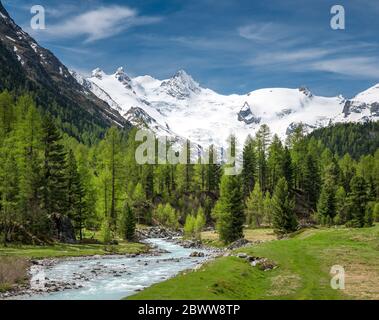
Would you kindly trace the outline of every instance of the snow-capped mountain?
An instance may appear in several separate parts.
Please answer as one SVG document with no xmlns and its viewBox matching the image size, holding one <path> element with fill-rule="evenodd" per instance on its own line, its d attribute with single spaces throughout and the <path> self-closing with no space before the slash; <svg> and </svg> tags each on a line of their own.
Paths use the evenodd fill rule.
<svg viewBox="0 0 379 320">
<path fill-rule="evenodd" d="M 204 147 L 214 144 L 218 146 L 224 146 L 229 136 L 233 133 L 240 142 L 244 142 L 248 135 L 253 135 L 262 124 L 268 124 L 272 132 L 283 138 L 301 122 L 309 131 L 338 122 L 379 120 L 379 84 L 359 94 L 355 98 L 348 100 L 341 96 L 335 97 L 323 97 L 314 95 L 306 88 L 293 89 L 281 88 L 271 88 L 256 90 L 244 95 L 221 95 L 212 90 L 202 87 L 189 75 L 183 70 L 179 71 L 169 79 L 163 80 L 158 80 L 149 76 L 129 77 L 121 67 L 113 74 L 108 75 L 99 69 L 95 69 L 91 77 L 85 80 L 89 83 L 86 87 L 101 99 L 111 102 L 111 106 L 119 111 L 128 120 L 135 125 L 148 127 L 159 135 L 187 138 L 192 142 Z"/>
</svg>

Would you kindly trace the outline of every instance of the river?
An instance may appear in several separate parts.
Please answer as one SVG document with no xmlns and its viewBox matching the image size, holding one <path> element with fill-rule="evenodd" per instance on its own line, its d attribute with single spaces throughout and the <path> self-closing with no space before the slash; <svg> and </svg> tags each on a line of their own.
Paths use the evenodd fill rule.
<svg viewBox="0 0 379 320">
<path fill-rule="evenodd" d="M 117 300 L 134 294 L 138 291 L 174 276 L 181 271 L 194 268 L 212 255 L 212 252 L 202 249 L 192 249 L 184 248 L 172 242 L 162 239 L 148 239 L 146 242 L 159 248 L 168 251 L 157 256 L 151 255 L 144 255 L 133 257 L 103 257 L 72 259 L 62 259 L 50 266 L 37 267 L 32 270 L 31 284 L 33 289 L 43 288 L 47 285 L 54 283 L 69 283 L 74 284 L 75 289 L 69 288 L 56 292 L 38 294 L 34 294 L 23 298 L 27 299 L 38 300 L 44 299 L 47 300 Z M 193 251 L 203 252 L 206 257 L 189 257 Z"/>
</svg>

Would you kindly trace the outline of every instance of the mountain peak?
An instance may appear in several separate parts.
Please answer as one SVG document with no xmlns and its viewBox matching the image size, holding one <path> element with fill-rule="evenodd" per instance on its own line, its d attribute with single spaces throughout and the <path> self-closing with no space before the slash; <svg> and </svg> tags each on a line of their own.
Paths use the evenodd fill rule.
<svg viewBox="0 0 379 320">
<path fill-rule="evenodd" d="M 181 100 L 188 98 L 191 94 L 200 92 L 200 87 L 198 83 L 188 74 L 184 70 L 180 70 L 175 73 L 175 75 L 168 80 L 162 82 L 161 87 L 170 95 Z"/>
<path fill-rule="evenodd" d="M 92 77 L 95 77 L 99 79 L 103 79 L 102 78 L 105 74 L 105 72 L 101 69 L 99 68 L 97 68 L 93 70 L 92 73 Z"/>
<path fill-rule="evenodd" d="M 188 74 L 185 70 L 181 69 L 179 69 L 171 79 L 177 79 L 183 82 L 188 83 L 192 83 L 198 85 L 198 83 L 193 79 L 191 75 Z"/>
<path fill-rule="evenodd" d="M 123 67 L 121 65 L 116 71 L 115 75 L 116 79 L 117 79 L 121 82 L 125 84 L 129 84 L 131 81 L 130 77 L 126 74 Z"/>
</svg>

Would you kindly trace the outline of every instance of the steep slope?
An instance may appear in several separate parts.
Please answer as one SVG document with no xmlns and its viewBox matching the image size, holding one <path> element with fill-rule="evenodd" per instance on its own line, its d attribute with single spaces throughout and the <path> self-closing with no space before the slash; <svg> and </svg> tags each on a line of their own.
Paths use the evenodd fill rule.
<svg viewBox="0 0 379 320">
<path fill-rule="evenodd" d="M 346 100 L 343 96 L 333 97 L 323 97 L 314 95 L 306 88 L 293 89 L 281 88 L 269 88 L 256 90 L 244 95 L 221 95 L 209 89 L 203 88 L 183 70 L 177 72 L 172 78 L 165 80 L 158 80 L 148 76 L 143 76 L 132 78 L 127 75 L 121 67 L 114 74 L 108 75 L 99 69 L 94 70 L 93 75 L 87 80 L 103 91 L 116 102 L 122 115 L 135 125 L 148 127 L 158 134 L 184 137 L 199 145 L 206 147 L 212 143 L 218 146 L 225 146 L 228 137 L 233 133 L 242 144 L 249 134 L 253 135 L 262 124 L 268 124 L 273 132 L 284 138 L 300 123 L 310 132 L 317 128 L 324 127 L 334 123 L 347 122 L 362 122 L 379 119 L 378 103 L 379 99 L 378 85 L 358 95 L 353 100 Z M 99 89 L 89 89 L 101 99 L 103 95 L 98 93 Z"/>
<path fill-rule="evenodd" d="M 71 135 L 83 140 L 88 140 L 90 136 L 100 136 L 105 129 L 115 123 L 121 126 L 129 126 L 128 122 L 122 117 L 115 108 L 110 106 L 90 91 L 78 83 L 68 70 L 50 51 L 43 48 L 13 21 L 0 2 L 0 61 L 0 90 L 8 89 L 20 93 L 24 91 L 32 91 L 39 105 L 56 117 L 60 118 L 62 128 Z"/>
</svg>

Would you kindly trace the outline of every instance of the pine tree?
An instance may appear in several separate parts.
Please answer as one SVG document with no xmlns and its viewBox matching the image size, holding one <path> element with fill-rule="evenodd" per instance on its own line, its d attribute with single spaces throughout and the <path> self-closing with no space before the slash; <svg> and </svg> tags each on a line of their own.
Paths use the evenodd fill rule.
<svg viewBox="0 0 379 320">
<path fill-rule="evenodd" d="M 66 183 L 67 211 L 69 217 L 74 221 L 76 230 L 79 230 L 79 236 L 81 241 L 83 238 L 83 233 L 82 233 L 87 215 L 86 209 L 85 196 L 85 191 L 82 184 L 81 178 L 79 174 L 76 161 L 75 156 L 72 150 L 70 149 L 67 156 L 66 179 Z"/>
<path fill-rule="evenodd" d="M 289 147 L 285 147 L 283 154 L 282 167 L 282 171 L 283 175 L 287 182 L 289 190 L 292 191 L 294 187 L 294 175 L 292 161 L 291 154 L 288 148 Z"/>
<path fill-rule="evenodd" d="M 288 185 L 285 179 L 281 178 L 278 182 L 273 195 L 272 200 L 273 226 L 276 233 L 280 234 L 284 234 L 295 231 L 298 226 L 297 218 L 294 212 L 294 202 L 288 189 Z"/>
<path fill-rule="evenodd" d="M 44 163 L 43 168 L 43 175 L 42 179 L 43 191 L 43 200 L 42 198 L 43 207 L 48 214 L 56 213 L 65 215 L 66 201 L 66 182 L 65 178 L 66 160 L 66 154 L 64 147 L 61 143 L 61 136 L 51 117 L 47 116 L 43 119 L 42 130 L 42 141 L 44 154 L 43 159 Z"/>
<path fill-rule="evenodd" d="M 337 179 L 336 175 L 335 166 L 334 162 L 329 162 L 329 165 L 324 170 L 323 184 L 317 206 L 317 209 L 320 220 L 321 223 L 325 225 L 331 225 L 336 214 L 336 188 L 335 184 Z"/>
<path fill-rule="evenodd" d="M 215 206 L 213 216 L 215 216 L 217 220 L 217 228 L 219 232 L 221 240 L 226 243 L 230 243 L 243 237 L 243 224 L 245 219 L 243 202 L 242 185 L 240 177 L 232 175 L 224 175 L 221 180 L 220 197 Z"/>
<path fill-rule="evenodd" d="M 5 154 L 1 154 L 0 177 L 0 234 L 3 233 L 3 244 L 6 245 L 8 241 L 12 241 L 14 226 L 20 220 L 18 216 L 18 202 L 19 188 L 18 171 L 15 159 L 10 150 L 8 150 Z"/>
<path fill-rule="evenodd" d="M 15 117 L 14 112 L 13 100 L 11 95 L 10 95 L 8 91 L 3 91 L 5 92 L 0 93 L 0 139 L 1 139 L 7 135 L 12 129 L 14 124 Z"/>
<path fill-rule="evenodd" d="M 132 209 L 127 202 L 124 206 L 123 211 L 123 238 L 126 240 L 130 241 L 134 240 L 135 237 L 136 221 L 135 215 Z"/>
<path fill-rule="evenodd" d="M 17 161 L 19 173 L 19 182 L 20 194 L 19 203 L 23 218 L 22 224 L 27 227 L 31 234 L 42 238 L 48 233 L 49 227 L 48 218 L 45 213 L 41 208 L 41 189 L 43 160 L 42 155 L 43 148 L 42 143 L 42 119 L 32 99 L 28 96 L 22 96 L 18 99 L 16 107 L 17 121 L 15 125 L 14 135 L 16 140 L 15 145 L 17 156 Z"/>
<path fill-rule="evenodd" d="M 107 132 L 105 138 L 101 143 L 99 147 L 99 157 L 101 161 L 101 168 L 103 180 L 102 191 L 104 199 L 105 216 L 108 221 L 110 231 L 114 237 L 117 232 L 118 213 L 122 208 L 122 199 L 121 195 L 123 170 L 121 170 L 122 162 L 121 156 L 122 146 L 122 138 L 119 130 L 115 127 L 111 127 Z"/>
<path fill-rule="evenodd" d="M 350 184 L 351 180 L 354 176 L 356 173 L 356 165 L 354 161 L 351 157 L 350 154 L 345 154 L 339 161 L 339 166 L 341 170 L 341 182 L 346 192 L 350 192 Z"/>
<path fill-rule="evenodd" d="M 263 221 L 264 215 L 264 200 L 263 195 L 259 182 L 256 182 L 254 189 L 249 196 L 246 203 L 246 207 L 245 212 L 247 220 L 247 223 L 252 226 L 258 228 L 260 227 Z"/>
<path fill-rule="evenodd" d="M 221 176 L 221 167 L 217 160 L 217 156 L 213 145 L 211 145 L 209 149 L 209 163 L 206 167 L 206 188 L 208 192 L 212 192 L 217 193 L 219 192 L 219 187 Z"/>
<path fill-rule="evenodd" d="M 260 185 L 263 191 L 267 189 L 267 160 L 268 148 L 270 140 L 270 131 L 269 127 L 264 123 L 257 132 L 255 140 L 256 141 L 257 163 L 257 174 Z"/>
<path fill-rule="evenodd" d="M 342 225 L 346 223 L 349 219 L 348 215 L 347 214 L 346 194 L 345 190 L 343 186 L 341 186 L 337 189 L 335 197 L 336 203 L 336 215 L 334 219 L 334 222 L 338 225 Z"/>
<path fill-rule="evenodd" d="M 305 136 L 305 130 L 303 125 L 298 125 L 295 129 L 287 138 L 287 145 L 291 150 L 291 154 L 293 169 L 293 180 L 294 188 L 303 189 L 303 181 L 304 181 L 303 177 L 305 164 L 305 160 L 307 153 L 307 144 L 304 138 Z"/>
<path fill-rule="evenodd" d="M 285 176 L 283 171 L 284 167 L 283 161 L 284 163 L 284 156 L 285 156 L 283 147 L 281 142 L 278 136 L 274 135 L 272 142 L 268 149 L 268 158 L 267 162 L 268 176 L 268 188 L 272 193 L 280 177 Z"/>
<path fill-rule="evenodd" d="M 309 152 L 305 160 L 304 177 L 304 181 L 303 183 L 308 202 L 310 206 L 313 210 L 316 210 L 316 206 L 318 199 L 320 190 L 321 180 L 318 163 L 314 156 L 311 154 Z"/>
<path fill-rule="evenodd" d="M 256 156 L 255 151 L 254 142 L 250 136 L 249 136 L 245 143 L 243 151 L 243 159 L 242 178 L 244 198 L 247 198 L 252 191 L 255 185 L 256 167 Z"/>
<path fill-rule="evenodd" d="M 350 186 L 351 190 L 348 201 L 349 203 L 349 209 L 351 213 L 352 219 L 348 224 L 354 227 L 363 227 L 365 224 L 365 220 L 366 210 L 368 202 L 367 185 L 364 179 L 359 176 L 355 176 L 351 181 Z"/>
</svg>

